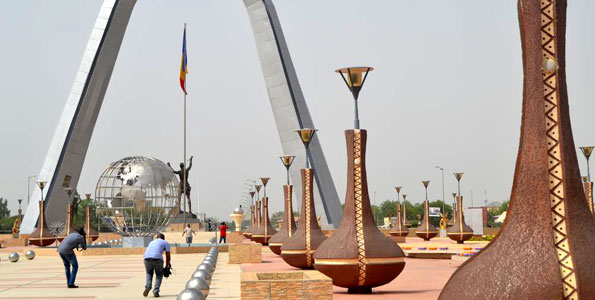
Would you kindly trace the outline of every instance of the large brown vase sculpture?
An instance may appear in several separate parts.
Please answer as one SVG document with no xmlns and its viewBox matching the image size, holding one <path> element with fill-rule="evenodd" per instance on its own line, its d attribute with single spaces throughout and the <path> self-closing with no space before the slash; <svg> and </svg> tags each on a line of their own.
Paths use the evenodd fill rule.
<svg viewBox="0 0 595 300">
<path fill-rule="evenodd" d="M 261 226 L 255 231 L 253 233 L 252 237 L 254 241 L 263 245 L 268 245 L 269 239 L 278 232 L 271 226 L 268 213 L 268 198 L 266 195 L 266 186 L 270 178 L 260 178 L 263 184 L 264 192 L 264 196 L 262 200 L 262 213 Z"/>
<path fill-rule="evenodd" d="M 87 244 L 91 244 L 94 241 L 98 239 L 99 235 L 97 231 L 92 227 L 91 222 L 91 211 L 90 206 L 86 206 L 86 221 L 85 226 L 86 238 Z M 87 202 L 91 204 L 91 194 L 87 193 L 89 194 L 85 194 Z"/>
<path fill-rule="evenodd" d="M 444 300 L 468 300 L 487 299 L 510 300 L 595 300 L 595 222 L 587 206 L 586 198 L 582 189 L 575 147 L 571 130 L 565 73 L 565 33 L 567 0 L 520 0 L 519 7 L 524 73 L 523 114 L 521 120 L 521 134 L 510 204 L 506 219 L 500 233 L 486 248 L 458 268 L 444 288 L 439 299 Z"/>
<path fill-rule="evenodd" d="M 396 206 L 396 221 L 395 225 L 391 228 L 389 232 L 391 236 L 406 237 L 409 233 L 409 232 L 408 228 L 404 226 L 402 219 L 401 209 L 401 205 L 399 201 L 400 199 L 400 193 L 401 187 L 399 186 L 400 187 L 395 187 L 396 190 L 398 195 Z"/>
<path fill-rule="evenodd" d="M 473 236 L 473 231 L 464 221 L 464 217 L 462 201 L 463 198 L 460 194 L 460 182 L 462 178 L 463 174 L 462 172 L 453 174 L 457 180 L 458 188 L 458 195 L 456 198 L 456 207 L 459 208 L 455 211 L 454 220 L 454 224 L 447 229 L 447 236 L 452 240 L 457 241 L 457 243 L 462 244 Z"/>
<path fill-rule="evenodd" d="M 302 189 L 302 197 L 301 212 L 297 228 L 293 235 L 286 240 L 281 247 L 281 256 L 285 262 L 294 267 L 304 269 L 309 269 L 313 268 L 314 262 L 313 255 L 317 250 L 319 246 L 326 238 L 320 228 L 316 218 L 313 191 L 314 187 L 313 183 L 314 169 L 310 168 L 308 159 L 306 156 L 306 169 L 301 169 Z M 306 148 L 306 153 L 308 153 L 308 146 L 315 132 L 315 129 L 303 129 L 298 132 Z"/>
<path fill-rule="evenodd" d="M 282 223 L 280 230 L 269 240 L 269 247 L 274 254 L 281 255 L 281 247 L 285 241 L 293 235 L 296 230 L 296 226 L 294 218 L 292 201 L 292 197 L 293 185 L 290 184 L 289 174 L 289 170 L 295 156 L 281 156 L 281 160 L 286 168 L 287 174 L 287 184 L 283 186 L 284 194 L 284 207 Z"/>
<path fill-rule="evenodd" d="M 423 204 L 424 206 L 424 213 L 422 222 L 416 229 L 416 235 L 426 241 L 428 241 L 438 235 L 438 230 L 430 223 L 429 216 L 429 201 L 427 195 L 427 189 L 430 181 L 422 181 L 425 188 L 426 199 Z"/>
<path fill-rule="evenodd" d="M 251 239 L 252 235 L 252 230 L 253 232 L 256 221 L 255 223 L 255 208 L 254 204 L 251 204 L 250 207 L 250 225 L 243 233 L 244 237 Z M 249 193 L 251 196 L 251 202 L 253 202 L 255 191 L 250 191 Z"/>
<path fill-rule="evenodd" d="M 406 202 L 407 194 L 403 194 L 402 216 L 403 220 L 403 225 L 408 228 L 412 227 L 412 223 L 408 221 L 407 213 Z"/>
<path fill-rule="evenodd" d="M 46 182 L 41 180 L 38 185 L 41 190 L 41 195 L 42 199 L 39 203 L 39 216 L 36 229 L 32 232 L 28 239 L 30 244 L 42 247 L 48 246 L 55 242 L 56 238 L 51 234 L 48 228 L 46 223 L 44 210 L 43 189 L 45 188 Z"/>
<path fill-rule="evenodd" d="M 367 134 L 366 130 L 355 130 L 345 131 L 347 143 L 348 178 L 344 212 L 338 229 L 331 237 L 320 246 L 315 255 L 315 269 L 334 279 L 332 284 L 347 288 L 349 293 L 370 293 L 373 287 L 381 286 L 388 283 L 398 276 L 405 266 L 404 253 L 398 245 L 383 234 L 376 226 L 370 204 L 368 192 L 365 157 Z"/>
<path fill-rule="evenodd" d="M 449 227 L 454 225 L 454 222 L 457 214 L 456 209 L 456 199 L 457 193 L 452 193 L 453 198 L 453 202 L 452 211 L 453 211 L 452 216 L 447 225 Z"/>
<path fill-rule="evenodd" d="M 464 218 L 462 202 L 463 197 L 460 194 L 457 198 L 457 207 L 459 207 L 456 212 L 455 219 L 453 226 L 449 227 L 447 230 L 447 235 L 450 239 L 455 241 L 460 244 L 462 244 L 473 237 L 473 230 L 465 223 Z"/>
<path fill-rule="evenodd" d="M 71 197 L 73 192 L 73 188 L 65 188 L 65 190 L 68 196 L 67 212 L 66 216 L 67 216 L 65 224 L 65 227 L 62 232 L 60 236 L 57 237 L 58 241 L 61 242 L 71 233 L 74 232 L 74 228 L 72 222 L 72 201 Z"/>
</svg>

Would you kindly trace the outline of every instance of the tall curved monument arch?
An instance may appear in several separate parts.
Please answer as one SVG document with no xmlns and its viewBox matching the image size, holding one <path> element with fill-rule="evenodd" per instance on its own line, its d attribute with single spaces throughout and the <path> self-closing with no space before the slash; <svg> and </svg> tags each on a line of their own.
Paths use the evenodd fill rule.
<svg viewBox="0 0 595 300">
<path fill-rule="evenodd" d="M 68 196 L 63 188 L 77 186 L 90 141 L 128 23 L 137 0 L 104 0 L 89 39 L 75 79 L 37 180 L 49 182 L 44 190 L 45 212 L 48 223 L 65 219 Z M 296 156 L 296 163 L 305 162 L 305 153 L 297 135 L 293 130 L 305 127 L 313 127 L 313 123 L 303 96 L 281 31 L 280 24 L 270 0 L 262 0 L 254 1 L 244 0 L 253 26 L 258 50 L 265 80 L 283 148 L 286 153 Z M 337 194 L 319 142 L 317 137 L 312 143 L 309 155 L 318 172 L 317 177 L 316 194 L 324 211 L 323 222 L 335 228 L 340 220 L 342 212 Z M 35 228 L 39 214 L 38 200 L 42 199 L 40 190 L 36 189 L 33 194 L 21 226 L 21 232 L 25 234 L 31 233 Z M 291 174 L 294 182 L 298 182 L 299 174 L 297 167 Z M 302 190 L 296 189 L 295 193 L 300 194 Z"/>
</svg>

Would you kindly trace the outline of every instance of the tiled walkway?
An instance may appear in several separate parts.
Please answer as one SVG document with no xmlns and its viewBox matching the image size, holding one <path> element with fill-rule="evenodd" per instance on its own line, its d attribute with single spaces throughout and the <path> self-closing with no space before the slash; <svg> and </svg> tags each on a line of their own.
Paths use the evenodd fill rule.
<svg viewBox="0 0 595 300">
<path fill-rule="evenodd" d="M 0 299 L 145 299 L 142 295 L 144 284 L 145 274 L 142 257 L 134 256 L 109 256 L 79 257 L 79 271 L 77 278 L 78 289 L 67 289 L 62 261 L 58 256 L 52 257 L 38 257 L 31 261 L 27 260 L 21 255 L 21 259 L 16 263 L 10 263 L 7 259 L 7 254 L 3 253 L 0 257 Z M 240 295 L 239 282 L 239 265 L 227 265 L 228 253 L 221 253 L 218 260 L 218 264 L 211 283 L 211 293 L 208 299 L 239 299 Z M 164 280 L 161 289 L 161 297 L 167 299 L 175 299 L 178 293 L 183 290 L 186 282 L 203 258 L 205 254 L 179 254 L 172 256 L 172 263 L 175 274 Z M 153 298 L 151 293 L 148 298 Z"/>
</svg>

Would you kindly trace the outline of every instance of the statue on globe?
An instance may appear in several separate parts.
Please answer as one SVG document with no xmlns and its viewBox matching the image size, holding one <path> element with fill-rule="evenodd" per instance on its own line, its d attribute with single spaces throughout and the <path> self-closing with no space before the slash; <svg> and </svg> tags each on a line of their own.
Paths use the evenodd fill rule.
<svg viewBox="0 0 595 300">
<path fill-rule="evenodd" d="M 182 194 L 185 194 L 188 207 L 188 211 L 193 217 L 191 206 L 191 196 L 190 198 L 191 191 L 191 187 L 188 181 L 189 172 L 192 167 L 193 156 L 191 156 L 188 168 L 185 168 L 184 162 L 180 163 L 180 171 L 175 171 L 169 162 L 167 164 L 172 170 L 175 174 L 179 176 L 180 181 L 178 189 L 179 193 L 178 194 L 178 203 L 181 203 Z M 185 191 L 183 190 L 185 186 Z"/>
</svg>

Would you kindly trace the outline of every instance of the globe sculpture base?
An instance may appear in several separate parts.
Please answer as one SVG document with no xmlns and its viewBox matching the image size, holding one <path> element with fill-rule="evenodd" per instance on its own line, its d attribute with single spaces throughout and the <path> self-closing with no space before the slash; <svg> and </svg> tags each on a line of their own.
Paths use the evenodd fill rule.
<svg viewBox="0 0 595 300">
<path fill-rule="evenodd" d="M 122 238 L 123 248 L 132 248 L 143 247 L 147 247 L 149 244 L 153 239 L 154 238 L 150 236 L 148 237 L 127 237 L 125 236 Z"/>
</svg>

